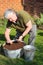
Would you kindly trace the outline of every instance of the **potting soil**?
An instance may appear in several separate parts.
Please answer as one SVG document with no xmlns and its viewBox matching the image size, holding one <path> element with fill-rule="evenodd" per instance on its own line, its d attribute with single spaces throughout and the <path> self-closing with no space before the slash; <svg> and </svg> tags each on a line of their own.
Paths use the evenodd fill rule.
<svg viewBox="0 0 43 65">
<path fill-rule="evenodd" d="M 22 46 L 26 45 L 22 42 L 14 42 L 16 43 L 9 44 L 5 44 L 4 47 L 5 49 L 12 50 L 16 50 L 22 48 L 24 47 Z"/>
</svg>

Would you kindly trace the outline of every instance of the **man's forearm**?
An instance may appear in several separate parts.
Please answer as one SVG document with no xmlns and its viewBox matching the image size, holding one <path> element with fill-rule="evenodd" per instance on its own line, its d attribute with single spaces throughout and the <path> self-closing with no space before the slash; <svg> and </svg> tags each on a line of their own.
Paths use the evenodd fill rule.
<svg viewBox="0 0 43 65">
<path fill-rule="evenodd" d="M 32 25 L 31 20 L 26 24 L 27 27 L 23 33 L 22 35 L 23 37 L 28 34 L 28 32 L 32 29 Z"/>
<path fill-rule="evenodd" d="M 5 33 L 5 35 L 6 41 L 10 41 L 10 38 L 9 34 Z"/>
<path fill-rule="evenodd" d="M 6 27 L 5 35 L 6 41 L 10 41 L 10 35 L 9 37 L 11 29 L 7 28 Z"/>
<path fill-rule="evenodd" d="M 23 33 L 22 35 L 23 37 L 28 34 L 28 33 L 30 30 L 30 28 L 26 28 L 26 29 Z"/>
</svg>

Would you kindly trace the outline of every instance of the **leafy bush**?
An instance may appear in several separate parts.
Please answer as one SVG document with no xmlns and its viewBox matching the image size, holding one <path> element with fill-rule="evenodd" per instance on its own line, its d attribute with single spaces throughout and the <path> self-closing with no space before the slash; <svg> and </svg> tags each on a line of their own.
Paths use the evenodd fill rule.
<svg viewBox="0 0 43 65">
<path fill-rule="evenodd" d="M 35 21 L 37 25 L 38 26 L 39 26 L 43 25 L 43 14 L 40 14 L 40 18 L 37 18 Z"/>
<path fill-rule="evenodd" d="M 5 27 L 7 23 L 6 21 L 8 20 L 4 19 L 0 19 L 0 27 L 4 26 Z"/>
</svg>

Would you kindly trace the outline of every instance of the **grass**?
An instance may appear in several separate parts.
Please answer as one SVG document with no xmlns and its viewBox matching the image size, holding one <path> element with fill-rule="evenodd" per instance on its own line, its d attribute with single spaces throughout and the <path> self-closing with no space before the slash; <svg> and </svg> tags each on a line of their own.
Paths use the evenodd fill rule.
<svg viewBox="0 0 43 65">
<path fill-rule="evenodd" d="M 6 57 L 0 53 L 0 65 L 43 65 L 43 30 L 37 30 L 37 34 L 36 38 L 35 45 L 37 49 L 36 53 L 35 51 L 35 56 L 33 61 L 29 62 L 31 61 L 26 61 L 22 58 L 17 59 L 19 58 L 15 59 L 11 59 L 7 57 Z M 0 26 L 0 44 L 1 44 L 5 43 L 5 39 L 4 34 L 6 26 L 5 27 L 6 21 L 5 24 L 3 24 L 1 23 Z M 10 35 L 13 40 L 14 35 L 16 34 L 16 30 L 12 29 L 11 34 Z M 27 38 L 28 40 L 28 35 L 27 35 L 24 40 L 27 44 L 28 43 Z M 0 22 L 4 22 L 3 21 L 2 19 Z M 12 34 L 12 32 L 13 32 L 13 33 Z"/>
</svg>

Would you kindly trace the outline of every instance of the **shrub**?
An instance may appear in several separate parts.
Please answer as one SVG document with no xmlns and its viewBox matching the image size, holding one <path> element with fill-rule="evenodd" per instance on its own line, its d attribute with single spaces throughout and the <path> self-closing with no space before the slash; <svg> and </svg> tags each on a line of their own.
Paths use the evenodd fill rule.
<svg viewBox="0 0 43 65">
<path fill-rule="evenodd" d="M 7 22 L 6 21 L 8 20 L 4 19 L 0 19 L 0 27 L 4 27 L 3 26 L 5 27 Z"/>
<path fill-rule="evenodd" d="M 42 25 L 43 25 L 43 14 L 40 14 L 40 18 L 38 18 L 35 20 L 36 24 L 38 27 Z"/>
</svg>

